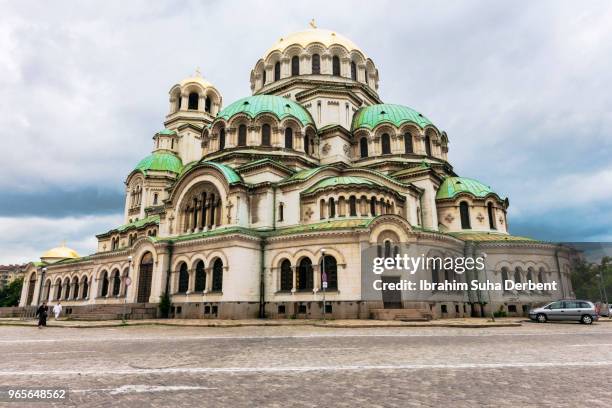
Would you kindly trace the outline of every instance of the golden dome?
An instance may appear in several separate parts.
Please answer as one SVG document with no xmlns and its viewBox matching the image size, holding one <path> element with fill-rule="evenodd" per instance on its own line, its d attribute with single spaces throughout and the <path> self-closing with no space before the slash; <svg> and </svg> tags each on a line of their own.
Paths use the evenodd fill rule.
<svg viewBox="0 0 612 408">
<path fill-rule="evenodd" d="M 358 46 L 347 38 L 331 30 L 316 28 L 312 28 L 302 31 L 293 33 L 285 37 L 280 38 L 265 54 L 264 59 L 271 53 L 275 51 L 283 52 L 289 46 L 297 44 L 305 48 L 310 44 L 315 43 L 320 43 L 327 48 L 333 45 L 340 45 L 344 47 L 350 52 L 356 50 L 364 54 Z"/>
<path fill-rule="evenodd" d="M 79 254 L 74 250 L 63 245 L 62 246 L 56 247 L 49 250 L 42 254 L 41 257 L 42 260 L 57 260 L 69 258 L 80 258 Z"/>
</svg>

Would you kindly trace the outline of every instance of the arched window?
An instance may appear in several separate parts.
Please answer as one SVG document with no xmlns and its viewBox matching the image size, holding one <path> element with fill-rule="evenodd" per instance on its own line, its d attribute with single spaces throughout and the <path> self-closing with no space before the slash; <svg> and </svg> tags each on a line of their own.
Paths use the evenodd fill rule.
<svg viewBox="0 0 612 408">
<path fill-rule="evenodd" d="M 291 60 L 291 74 L 292 76 L 296 76 L 300 75 L 299 68 L 299 57 L 297 56 L 293 56 Z"/>
<path fill-rule="evenodd" d="M 385 133 L 384 133 L 381 138 L 382 150 L 382 154 L 391 154 L 391 149 L 390 138 L 389 134 Z"/>
<path fill-rule="evenodd" d="M 310 154 L 310 137 L 307 135 L 305 135 L 304 138 L 304 150 L 306 154 Z"/>
<path fill-rule="evenodd" d="M 223 128 L 220 129 L 219 138 L 219 150 L 223 150 L 225 147 L 226 138 L 225 129 Z"/>
<path fill-rule="evenodd" d="M 359 144 L 360 146 L 360 156 L 361 158 L 365 158 L 368 157 L 368 142 L 366 137 L 362 137 L 360 140 Z"/>
<path fill-rule="evenodd" d="M 391 241 L 387 240 L 384 243 L 384 257 L 386 258 L 390 258 L 391 256 Z"/>
<path fill-rule="evenodd" d="M 309 258 L 303 258 L 299 264 L 297 276 L 297 290 L 305 291 L 312 290 L 314 285 L 313 280 L 313 272 L 312 263 Z"/>
<path fill-rule="evenodd" d="M 285 137 L 285 148 L 290 149 L 294 148 L 293 147 L 293 132 L 292 128 L 288 127 L 286 128 L 285 129 L 284 135 Z"/>
<path fill-rule="evenodd" d="M 435 283 L 439 283 L 440 281 L 440 271 L 439 266 L 435 261 L 432 266 L 432 282 Z"/>
<path fill-rule="evenodd" d="M 330 197 L 328 202 L 329 210 L 328 209 L 329 218 L 335 218 L 336 212 L 336 210 L 335 201 L 333 197 Z"/>
<path fill-rule="evenodd" d="M 328 282 L 327 289 L 330 290 L 337 290 L 338 288 L 337 266 L 337 262 L 335 257 L 329 255 L 325 255 L 321 262 L 320 268 L 321 272 L 321 282 L 326 281 Z"/>
<path fill-rule="evenodd" d="M 320 55 L 318 54 L 313 54 L 312 57 L 311 61 L 312 67 L 312 74 L 320 74 Z"/>
<path fill-rule="evenodd" d="M 278 221 L 283 221 L 284 219 L 284 205 L 283 203 L 279 203 L 278 210 Z"/>
<path fill-rule="evenodd" d="M 182 105 L 182 95 L 178 94 L 177 97 L 177 110 L 180 110 Z"/>
<path fill-rule="evenodd" d="M 204 262 L 200 260 L 196 265 L 195 279 L 195 283 L 194 290 L 197 292 L 202 292 L 205 290 L 206 282 L 206 276 L 205 271 Z"/>
<path fill-rule="evenodd" d="M 526 279 L 527 282 L 532 281 L 533 281 L 533 268 L 529 267 L 527 272 Z"/>
<path fill-rule="evenodd" d="M 338 56 L 333 56 L 332 61 L 332 74 L 335 76 L 340 76 L 340 60 Z"/>
<path fill-rule="evenodd" d="M 517 267 L 515 268 L 514 277 L 514 282 L 516 283 L 520 283 L 522 282 L 521 277 L 521 271 L 519 267 Z"/>
<path fill-rule="evenodd" d="M 102 285 L 100 294 L 103 298 L 104 297 L 108 295 L 109 284 L 109 280 L 107 271 L 104 271 L 102 277 Z"/>
<path fill-rule="evenodd" d="M 64 281 L 64 292 L 63 299 L 65 300 L 69 300 L 70 298 L 70 292 L 71 286 L 69 278 L 66 278 Z"/>
<path fill-rule="evenodd" d="M 408 154 L 412 154 L 413 152 L 413 146 L 412 135 L 408 132 L 404 134 L 404 141 L 405 153 Z"/>
<path fill-rule="evenodd" d="M 205 100 L 205 112 L 211 113 L 211 98 L 209 97 L 208 96 Z"/>
<path fill-rule="evenodd" d="M 158 203 L 158 193 L 154 193 L 153 198 L 153 205 L 157 205 Z"/>
<path fill-rule="evenodd" d="M 351 72 L 351 79 L 355 81 L 357 80 L 357 67 L 355 62 L 353 61 L 352 60 L 350 64 Z"/>
<path fill-rule="evenodd" d="M 431 140 L 429 135 L 426 135 L 425 140 L 425 147 L 427 157 L 432 155 L 431 146 Z"/>
<path fill-rule="evenodd" d="M 286 259 L 281 263 L 280 282 L 280 291 L 291 291 L 293 287 L 293 274 L 290 261 Z"/>
<path fill-rule="evenodd" d="M 459 206 L 460 208 L 461 229 L 471 229 L 470 221 L 469 208 L 468 203 L 464 201 L 462 201 Z"/>
<path fill-rule="evenodd" d="M 265 86 L 266 84 L 267 75 L 267 71 L 264 69 L 262 72 L 262 85 Z"/>
<path fill-rule="evenodd" d="M 371 216 L 376 216 L 376 197 L 371 197 L 370 202 L 370 210 Z"/>
<path fill-rule="evenodd" d="M 504 267 L 502 267 L 501 272 L 501 280 L 502 286 L 504 289 L 504 291 L 506 291 L 505 287 L 506 289 L 505 283 L 508 279 L 508 268 Z"/>
<path fill-rule="evenodd" d="M 246 125 L 243 124 L 239 126 L 238 131 L 238 146 L 246 146 L 247 144 L 247 129 Z"/>
<path fill-rule="evenodd" d="M 45 284 L 43 294 L 43 301 L 45 301 L 49 299 L 50 292 L 51 286 L 51 281 L 48 279 Z"/>
<path fill-rule="evenodd" d="M 540 269 L 538 272 L 538 282 L 540 283 L 544 283 L 546 282 L 545 277 L 544 270 L 545 269 L 541 268 Z"/>
<path fill-rule="evenodd" d="M 349 215 L 352 216 L 357 216 L 357 212 L 356 197 L 354 196 L 350 196 L 349 199 Z"/>
<path fill-rule="evenodd" d="M 178 293 L 184 293 L 188 291 L 189 283 L 189 275 L 188 271 L 187 264 L 183 262 L 180 266 L 179 269 Z"/>
<path fill-rule="evenodd" d="M 324 199 L 321 199 L 320 202 L 320 219 L 325 219 L 326 217 L 326 203 Z"/>
<path fill-rule="evenodd" d="M 82 297 L 83 299 L 87 299 L 89 294 L 89 284 L 87 276 L 84 276 L 82 280 L 83 284 L 83 290 Z"/>
<path fill-rule="evenodd" d="M 27 302 L 26 300 L 27 305 L 31 305 L 34 299 L 34 292 L 36 284 L 36 274 L 32 273 L 28 282 L 28 289 Z"/>
<path fill-rule="evenodd" d="M 191 110 L 197 110 L 198 108 L 199 97 L 198 93 L 194 92 L 193 92 L 189 94 L 188 99 L 188 109 Z"/>
<path fill-rule="evenodd" d="M 271 129 L 270 125 L 266 124 L 265 123 L 262 127 L 261 132 L 261 137 L 262 137 L 261 141 L 261 145 L 264 146 L 270 146 L 271 144 Z"/>
<path fill-rule="evenodd" d="M 489 225 L 490 229 L 496 229 L 494 216 L 494 212 L 493 205 L 490 201 L 487 205 L 487 210 L 489 222 Z"/>
<path fill-rule="evenodd" d="M 274 66 L 274 81 L 276 81 L 280 80 L 281 67 L 280 62 L 276 62 Z"/>
<path fill-rule="evenodd" d="M 212 278 L 212 291 L 217 292 L 222 291 L 223 275 L 223 264 L 222 260 L 218 258 L 215 261 L 213 265 Z"/>
<path fill-rule="evenodd" d="M 120 293 L 121 286 L 121 282 L 119 270 L 115 270 L 115 271 L 113 275 L 113 284 L 112 295 L 117 297 Z"/>
<path fill-rule="evenodd" d="M 61 279 L 58 279 L 56 282 L 56 290 L 54 298 L 56 300 L 60 300 L 61 298 L 62 288 L 62 284 Z"/>
</svg>

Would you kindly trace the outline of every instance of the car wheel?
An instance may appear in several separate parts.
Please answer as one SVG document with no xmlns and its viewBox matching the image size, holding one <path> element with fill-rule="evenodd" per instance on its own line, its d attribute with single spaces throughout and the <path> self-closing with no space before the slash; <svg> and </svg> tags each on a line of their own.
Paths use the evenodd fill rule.
<svg viewBox="0 0 612 408">
<path fill-rule="evenodd" d="M 583 315 L 581 318 L 581 323 L 586 324 L 592 324 L 593 320 L 592 316 L 588 315 Z"/>
<path fill-rule="evenodd" d="M 537 322 L 541 323 L 545 323 L 547 320 L 547 318 L 545 314 L 541 313 L 536 316 Z"/>
</svg>

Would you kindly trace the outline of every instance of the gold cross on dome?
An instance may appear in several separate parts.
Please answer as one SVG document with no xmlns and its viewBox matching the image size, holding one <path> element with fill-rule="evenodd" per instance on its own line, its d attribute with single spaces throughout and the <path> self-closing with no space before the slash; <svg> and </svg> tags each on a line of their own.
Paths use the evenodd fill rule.
<svg viewBox="0 0 612 408">
<path fill-rule="evenodd" d="M 314 29 L 318 28 L 317 27 L 316 23 L 314 18 L 312 18 L 309 23 L 309 26 Z"/>
</svg>

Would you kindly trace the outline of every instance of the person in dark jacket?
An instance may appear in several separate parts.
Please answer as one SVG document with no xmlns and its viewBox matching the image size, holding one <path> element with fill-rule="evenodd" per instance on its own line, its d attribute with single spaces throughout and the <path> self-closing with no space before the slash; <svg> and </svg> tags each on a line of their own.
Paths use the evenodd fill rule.
<svg viewBox="0 0 612 408">
<path fill-rule="evenodd" d="M 48 307 L 44 301 L 41 306 L 37 309 L 36 316 L 38 316 L 38 328 L 41 329 L 42 327 L 46 327 L 46 323 L 48 312 Z"/>
</svg>

